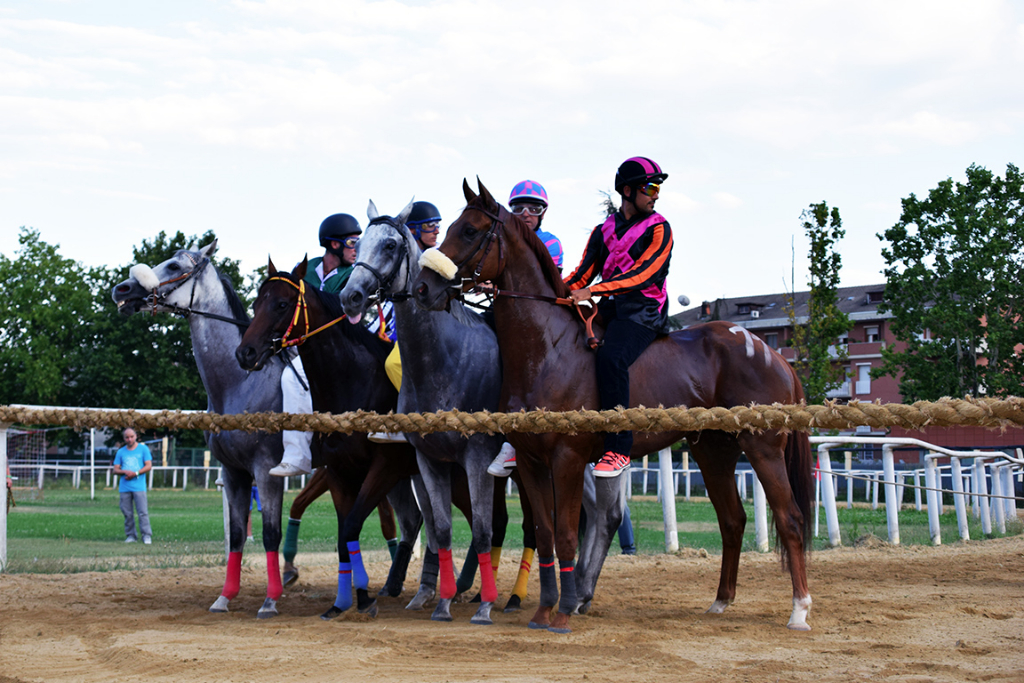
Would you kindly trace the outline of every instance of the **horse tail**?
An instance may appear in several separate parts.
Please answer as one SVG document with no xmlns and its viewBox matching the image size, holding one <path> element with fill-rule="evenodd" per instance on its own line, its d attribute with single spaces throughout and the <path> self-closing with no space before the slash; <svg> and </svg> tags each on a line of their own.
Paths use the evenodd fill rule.
<svg viewBox="0 0 1024 683">
<path fill-rule="evenodd" d="M 798 431 L 789 433 L 785 450 L 785 461 L 791 490 L 793 494 L 793 498 L 802 516 L 802 526 L 803 546 L 805 554 L 811 550 L 813 515 L 812 507 L 814 486 L 813 467 L 813 454 L 807 432 Z"/>
</svg>

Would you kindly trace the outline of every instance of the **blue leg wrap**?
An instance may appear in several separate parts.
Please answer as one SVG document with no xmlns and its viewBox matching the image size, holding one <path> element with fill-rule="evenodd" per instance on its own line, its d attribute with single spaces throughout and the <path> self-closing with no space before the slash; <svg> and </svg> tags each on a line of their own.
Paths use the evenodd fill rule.
<svg viewBox="0 0 1024 683">
<path fill-rule="evenodd" d="M 352 572 L 350 563 L 339 563 L 338 578 L 338 588 L 337 597 L 334 606 L 343 611 L 349 609 L 352 605 L 353 600 L 352 595 Z"/>
<path fill-rule="evenodd" d="M 570 614 L 576 609 L 578 600 L 577 596 L 574 567 L 575 563 L 574 561 L 563 562 L 559 561 L 561 591 L 561 595 L 559 605 L 559 612 L 566 614 Z"/>
<path fill-rule="evenodd" d="M 552 607 L 556 605 L 559 598 L 558 587 L 555 574 L 555 557 L 548 558 L 539 558 L 538 561 L 541 587 L 540 604 L 545 607 Z"/>
<path fill-rule="evenodd" d="M 357 589 L 368 590 L 368 576 L 366 572 L 361 554 L 359 540 L 347 542 L 347 544 L 353 576 L 353 583 Z"/>
</svg>

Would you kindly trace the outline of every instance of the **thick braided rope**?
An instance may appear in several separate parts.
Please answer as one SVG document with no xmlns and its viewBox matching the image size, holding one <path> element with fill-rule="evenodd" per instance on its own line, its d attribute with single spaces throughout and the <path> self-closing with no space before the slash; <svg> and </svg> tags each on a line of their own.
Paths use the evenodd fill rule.
<svg viewBox="0 0 1024 683">
<path fill-rule="evenodd" d="M 0 406 L 0 423 L 68 426 L 78 429 L 97 427 L 156 429 L 197 429 L 213 431 L 232 430 L 277 432 L 283 430 L 330 432 L 409 432 L 430 433 L 453 430 L 462 433 L 575 433 L 631 430 L 652 432 L 717 430 L 736 431 L 839 429 L 866 426 L 877 428 L 900 427 L 913 430 L 931 426 L 970 425 L 1002 429 L 1024 426 L 1024 398 L 1014 397 L 1003 399 L 981 398 L 949 399 L 905 405 L 851 401 L 847 404 L 828 401 L 821 405 L 754 405 L 729 408 L 637 408 L 602 411 L 587 410 L 560 412 L 541 410 L 506 413 L 447 411 L 431 413 L 383 414 L 361 411 L 338 414 L 251 413 L 224 415 L 203 412 L 69 409 Z"/>
</svg>

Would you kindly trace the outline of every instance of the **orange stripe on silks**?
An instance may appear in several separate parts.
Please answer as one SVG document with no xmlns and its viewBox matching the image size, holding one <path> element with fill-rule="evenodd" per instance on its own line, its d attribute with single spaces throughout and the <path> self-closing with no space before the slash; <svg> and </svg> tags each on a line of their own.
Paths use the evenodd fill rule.
<svg viewBox="0 0 1024 683">
<path fill-rule="evenodd" d="M 647 261 L 634 275 L 623 279 L 616 279 L 606 282 L 599 283 L 591 287 L 591 291 L 595 293 L 616 293 L 640 288 L 655 276 L 670 256 L 671 252 L 671 238 L 666 246 L 664 224 L 660 222 L 654 229 L 654 239 L 652 243 L 636 261 L 636 263 L 643 264 Z"/>
</svg>

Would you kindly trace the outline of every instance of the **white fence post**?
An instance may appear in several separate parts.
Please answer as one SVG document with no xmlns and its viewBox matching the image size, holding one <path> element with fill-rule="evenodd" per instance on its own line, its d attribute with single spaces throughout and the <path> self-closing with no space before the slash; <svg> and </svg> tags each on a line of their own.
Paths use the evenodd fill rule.
<svg viewBox="0 0 1024 683">
<path fill-rule="evenodd" d="M 1002 484 L 1000 470 L 1001 468 L 996 461 L 991 464 L 992 477 L 992 495 L 997 497 L 992 499 L 991 507 L 994 513 L 995 520 L 998 533 L 1002 534 L 1006 533 L 1005 507 L 1001 498 L 1002 494 Z"/>
<path fill-rule="evenodd" d="M 954 493 L 954 504 L 958 525 L 959 536 L 961 540 L 970 540 L 970 536 L 967 515 L 967 509 L 968 499 L 964 491 L 964 477 L 959 457 L 950 457 L 951 463 L 951 470 L 952 482 Z"/>
<path fill-rule="evenodd" d="M 974 469 L 976 486 L 975 491 L 976 496 L 979 502 L 979 513 L 981 520 L 983 535 L 989 535 L 992 533 L 992 524 L 988 494 L 988 489 L 986 477 L 986 469 L 985 464 L 982 458 L 976 456 Z"/>
<path fill-rule="evenodd" d="M 823 504 L 825 508 L 826 522 L 830 547 L 842 546 L 838 519 L 834 485 L 831 466 L 829 449 L 840 444 L 819 444 L 818 449 L 818 465 L 820 477 Z"/>
<path fill-rule="evenodd" d="M 755 523 L 755 538 L 758 551 L 763 552 L 769 552 L 768 524 L 767 523 L 767 507 L 765 491 L 755 472 L 753 476 L 753 496 Z"/>
<path fill-rule="evenodd" d="M 925 478 L 927 509 L 930 536 L 932 544 L 936 546 L 941 545 L 940 508 L 939 502 L 941 494 L 934 489 L 940 488 L 936 481 L 937 465 L 935 460 L 930 454 L 925 457 Z"/>
<path fill-rule="evenodd" d="M 662 499 L 666 552 L 672 553 L 678 551 L 679 547 L 674 488 L 672 484 L 672 472 L 671 449 L 666 447 L 659 452 L 659 470 L 660 490 Z"/>
<path fill-rule="evenodd" d="M 4 474 L 4 480 L 5 482 L 3 490 L 4 500 L 2 505 L 0 505 L 0 573 L 6 571 L 7 563 L 7 502 L 6 475 L 8 466 L 7 449 L 7 434 L 10 424 L 6 423 L 0 423 L 0 469 Z"/>
<path fill-rule="evenodd" d="M 900 541 L 899 532 L 898 514 L 900 507 L 900 503 L 897 499 L 897 488 L 895 482 L 893 447 L 886 443 L 883 447 L 883 468 L 885 483 L 885 489 L 886 511 L 889 541 L 892 545 L 899 545 Z"/>
</svg>

